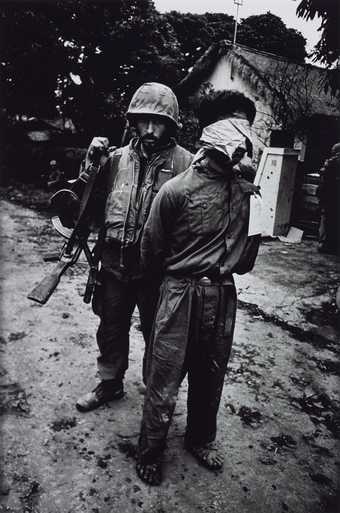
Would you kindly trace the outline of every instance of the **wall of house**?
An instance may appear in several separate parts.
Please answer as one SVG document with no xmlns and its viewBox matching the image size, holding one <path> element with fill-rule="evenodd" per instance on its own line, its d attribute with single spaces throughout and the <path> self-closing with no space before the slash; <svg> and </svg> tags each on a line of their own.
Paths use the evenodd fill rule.
<svg viewBox="0 0 340 513">
<path fill-rule="evenodd" d="M 215 90 L 221 90 L 234 89 L 241 92 L 254 101 L 257 112 L 255 120 L 252 129 L 253 135 L 254 157 L 254 163 L 258 165 L 264 147 L 269 146 L 271 130 L 281 128 L 275 123 L 272 110 L 269 104 L 265 102 L 241 76 L 237 73 L 237 69 L 233 69 L 227 55 L 223 56 L 217 64 L 207 81 L 212 85 Z"/>
<path fill-rule="evenodd" d="M 318 201 L 315 192 L 318 182 L 318 172 L 323 161 L 329 154 L 330 149 L 338 137 L 337 121 L 334 116 L 308 116 L 310 120 L 303 130 L 301 126 L 298 134 L 283 130 L 275 121 L 271 105 L 270 93 L 264 84 L 263 95 L 251 83 L 247 77 L 242 78 L 242 70 L 231 60 L 230 56 L 226 55 L 221 57 L 206 81 L 216 90 L 234 89 L 243 93 L 255 102 L 257 113 L 252 129 L 253 135 L 254 157 L 254 165 L 259 164 L 264 147 L 269 146 L 292 146 L 299 151 L 298 162 L 295 185 L 295 192 L 292 216 L 292 221 L 294 225 L 301 228 L 310 236 L 316 237 L 319 221 Z"/>
</svg>

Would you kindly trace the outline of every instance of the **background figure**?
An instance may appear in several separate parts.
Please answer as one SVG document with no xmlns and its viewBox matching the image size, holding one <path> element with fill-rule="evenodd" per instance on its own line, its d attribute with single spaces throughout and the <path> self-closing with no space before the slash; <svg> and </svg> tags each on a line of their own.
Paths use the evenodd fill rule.
<svg viewBox="0 0 340 513">
<path fill-rule="evenodd" d="M 100 355 L 98 359 L 98 371 L 101 381 L 93 391 L 79 398 L 76 404 L 78 410 L 85 412 L 93 409 L 108 401 L 121 398 L 124 394 L 123 381 L 128 366 L 129 344 L 129 333 L 132 314 L 137 304 L 139 310 L 142 334 L 147 345 L 149 340 L 159 291 L 159 277 L 154 275 L 146 279 L 140 263 L 140 242 L 142 233 L 153 199 L 163 183 L 187 168 L 192 160 L 192 154 L 176 144 L 175 137 L 178 126 L 178 103 L 173 91 L 165 85 L 157 83 L 146 83 L 137 90 L 130 103 L 127 114 L 130 125 L 134 127 L 138 135 L 130 141 L 129 145 L 115 150 L 110 156 L 98 176 L 96 191 L 93 195 L 93 216 L 100 227 L 101 253 L 101 269 L 99 277 L 100 286 L 96 287 L 93 300 L 93 310 L 100 318 L 97 339 Z M 108 143 L 104 138 L 94 138 L 87 154 L 88 161 L 95 150 L 105 153 Z"/>
<path fill-rule="evenodd" d="M 66 183 L 65 173 L 61 169 L 59 165 L 56 160 L 51 160 L 49 163 L 49 168 L 47 172 L 43 176 L 44 182 L 44 186 L 48 191 L 55 192 L 65 187 L 67 182 Z"/>
<path fill-rule="evenodd" d="M 340 255 L 340 246 L 339 242 L 340 236 L 339 232 L 340 228 L 340 143 L 336 143 L 331 150 L 331 156 L 324 164 L 320 171 L 320 185 L 318 189 L 318 194 L 321 214 L 319 232 L 319 243 L 320 241 L 319 251 L 323 253 L 336 254 Z"/>
<path fill-rule="evenodd" d="M 149 274 L 157 272 L 163 274 L 163 278 L 151 342 L 147 354 L 147 388 L 143 412 L 137 466 L 137 473 L 142 480 L 152 485 L 160 484 L 162 477 L 162 458 L 168 431 L 175 407 L 179 387 L 184 377 L 188 373 L 187 427 L 185 437 L 185 447 L 207 468 L 215 470 L 223 465 L 223 456 L 214 441 L 216 436 L 216 420 L 228 361 L 232 344 L 236 310 L 236 292 L 232 273 L 246 273 L 253 267 L 259 246 L 260 234 L 248 238 L 248 227 L 251 196 L 259 190 L 233 168 L 244 156 L 250 141 L 250 126 L 255 116 L 255 107 L 252 101 L 236 91 L 224 91 L 211 94 L 201 102 L 199 113 L 200 126 L 204 129 L 201 138 L 202 147 L 195 156 L 192 164 L 185 172 L 169 181 L 162 187 L 154 201 L 144 232 L 141 246 L 142 260 Z"/>
</svg>

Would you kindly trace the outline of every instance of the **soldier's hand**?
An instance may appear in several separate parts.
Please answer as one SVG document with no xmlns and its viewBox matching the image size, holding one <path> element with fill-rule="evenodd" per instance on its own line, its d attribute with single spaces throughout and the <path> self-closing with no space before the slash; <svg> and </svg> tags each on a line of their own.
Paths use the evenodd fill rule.
<svg viewBox="0 0 340 513">
<path fill-rule="evenodd" d="M 86 154 L 86 160 L 85 158 L 86 167 L 91 164 L 98 165 L 104 165 L 108 157 L 109 141 L 106 137 L 94 137 L 91 142 Z"/>
</svg>

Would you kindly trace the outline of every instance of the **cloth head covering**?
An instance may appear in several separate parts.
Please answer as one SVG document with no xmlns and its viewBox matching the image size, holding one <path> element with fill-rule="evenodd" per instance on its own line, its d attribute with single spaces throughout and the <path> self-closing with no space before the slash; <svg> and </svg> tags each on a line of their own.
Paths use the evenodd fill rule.
<svg viewBox="0 0 340 513">
<path fill-rule="evenodd" d="M 235 160 L 235 152 L 237 148 L 245 151 L 241 155 L 237 155 L 235 163 L 238 162 L 247 151 L 247 138 L 251 144 L 251 131 L 249 121 L 243 118 L 231 117 L 226 119 L 220 120 L 204 128 L 200 140 L 204 146 L 212 147 L 228 156 L 231 160 Z"/>
</svg>

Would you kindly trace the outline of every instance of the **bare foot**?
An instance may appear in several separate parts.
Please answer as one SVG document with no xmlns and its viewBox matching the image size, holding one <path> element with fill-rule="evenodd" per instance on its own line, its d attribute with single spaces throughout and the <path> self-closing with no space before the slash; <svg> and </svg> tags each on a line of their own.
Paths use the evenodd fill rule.
<svg viewBox="0 0 340 513">
<path fill-rule="evenodd" d="M 162 478 L 162 466 L 159 460 L 152 463 L 151 462 L 147 463 L 142 463 L 141 461 L 137 461 L 136 468 L 137 474 L 141 480 L 150 485 L 157 486 L 161 484 Z"/>
<path fill-rule="evenodd" d="M 224 457 L 221 453 L 221 451 L 215 442 L 211 442 L 204 445 L 198 446 L 193 446 L 188 444 L 185 446 L 186 450 L 192 454 L 197 460 L 200 464 L 211 470 L 219 470 L 223 465 L 224 461 Z"/>
</svg>

